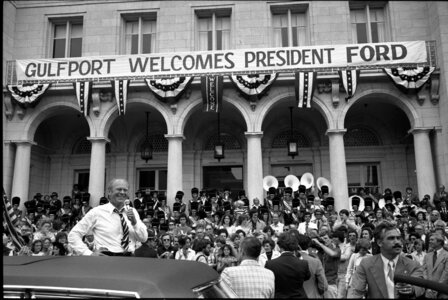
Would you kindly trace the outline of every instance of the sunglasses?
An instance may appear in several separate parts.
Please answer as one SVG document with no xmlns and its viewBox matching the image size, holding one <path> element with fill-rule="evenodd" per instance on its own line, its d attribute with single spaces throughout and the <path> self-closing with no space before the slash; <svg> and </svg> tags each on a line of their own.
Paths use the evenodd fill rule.
<svg viewBox="0 0 448 300">
<path fill-rule="evenodd" d="M 170 239 L 163 239 L 163 241 L 170 241 Z"/>
</svg>

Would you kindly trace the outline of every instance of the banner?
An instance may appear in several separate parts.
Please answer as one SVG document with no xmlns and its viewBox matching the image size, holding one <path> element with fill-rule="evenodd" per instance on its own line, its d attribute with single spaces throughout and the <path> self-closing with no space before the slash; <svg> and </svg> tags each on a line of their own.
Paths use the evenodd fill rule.
<svg viewBox="0 0 448 300">
<path fill-rule="evenodd" d="M 302 107 L 311 108 L 311 101 L 313 96 L 314 90 L 314 84 L 316 77 L 316 72 L 297 72 L 295 75 L 295 88 L 296 100 L 299 108 L 304 108 Z"/>
<path fill-rule="evenodd" d="M 34 107 L 37 103 L 40 98 L 50 86 L 50 84 L 25 84 L 23 85 L 8 85 L 7 88 L 13 98 L 17 101 L 19 105 L 26 108 L 27 106 Z"/>
<path fill-rule="evenodd" d="M 75 90 L 76 95 L 80 109 L 81 113 L 83 113 L 86 117 L 89 113 L 89 100 L 91 93 L 92 82 L 86 82 L 80 81 L 82 82 L 75 82 L 73 83 Z"/>
<path fill-rule="evenodd" d="M 401 86 L 407 89 L 418 89 L 422 87 L 424 83 L 426 83 L 430 77 L 431 73 L 436 69 L 433 67 L 421 67 L 417 68 L 394 68 L 390 69 L 386 68 L 384 70 L 387 74 L 393 81 L 396 85 Z"/>
<path fill-rule="evenodd" d="M 201 90 L 203 101 L 203 112 L 214 112 L 218 113 L 220 110 L 222 105 L 223 89 L 223 76 L 203 76 L 201 79 Z"/>
<path fill-rule="evenodd" d="M 127 98 L 127 91 L 129 84 L 129 80 L 116 80 L 111 82 L 114 92 L 118 108 L 118 113 L 119 115 L 123 115 L 125 114 Z"/>
<path fill-rule="evenodd" d="M 346 100 L 352 98 L 356 91 L 358 79 L 359 79 L 360 71 L 358 70 L 343 70 L 338 72 L 344 87 L 347 94 Z"/>
<path fill-rule="evenodd" d="M 173 104 L 173 103 L 177 102 L 192 81 L 194 77 L 178 77 L 174 78 L 170 78 L 158 79 L 153 80 L 147 79 L 145 80 L 149 88 L 157 98 L 165 103 Z"/>
<path fill-rule="evenodd" d="M 316 46 L 242 49 L 211 51 L 204 51 L 176 53 L 160 53 L 133 55 L 47 59 L 28 59 L 16 61 L 16 73 L 18 82 L 28 82 L 89 81 L 127 79 L 153 79 L 167 77 L 176 77 L 191 76 L 253 74 L 288 72 L 293 73 L 299 71 L 334 68 L 354 68 L 358 69 L 409 66 L 419 64 L 428 66 L 427 50 L 425 41 L 412 41 L 410 42 L 398 42 L 340 45 L 322 45 Z"/>
<path fill-rule="evenodd" d="M 240 75 L 230 76 L 230 78 L 233 83 L 246 99 L 254 102 L 258 100 L 266 93 L 277 78 L 278 74 L 255 74 L 253 75 Z"/>
</svg>

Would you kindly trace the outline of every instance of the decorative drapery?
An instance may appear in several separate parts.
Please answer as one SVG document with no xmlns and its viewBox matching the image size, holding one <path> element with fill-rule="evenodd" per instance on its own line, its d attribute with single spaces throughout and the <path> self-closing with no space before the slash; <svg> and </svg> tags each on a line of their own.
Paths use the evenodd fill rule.
<svg viewBox="0 0 448 300">
<path fill-rule="evenodd" d="M 392 79 L 395 84 L 400 87 L 403 87 L 409 90 L 414 90 L 419 89 L 427 82 L 430 77 L 431 73 L 435 70 L 435 67 L 401 67 L 397 68 L 384 68 L 384 70 L 388 76 Z"/>
<path fill-rule="evenodd" d="M 118 112 L 120 116 L 125 114 L 127 98 L 127 92 L 129 84 L 129 80 L 114 80 L 116 81 L 111 81 L 115 96 L 118 108 Z"/>
<path fill-rule="evenodd" d="M 194 78 L 193 75 L 189 77 L 179 77 L 159 79 L 145 79 L 148 86 L 151 91 L 156 97 L 158 99 L 165 103 L 172 104 L 178 101 L 182 95 L 188 87 Z"/>
<path fill-rule="evenodd" d="M 342 71 L 338 71 L 340 79 L 341 79 L 342 83 L 347 94 L 346 100 L 347 100 L 353 97 L 356 91 L 358 79 L 360 74 L 360 70 L 340 70 Z"/>
<path fill-rule="evenodd" d="M 22 85 L 7 85 L 7 88 L 13 98 L 19 105 L 25 108 L 28 107 L 33 107 L 37 104 L 41 97 L 46 91 L 50 86 L 50 84 L 24 84 Z"/>
<path fill-rule="evenodd" d="M 311 101 L 313 96 L 314 90 L 314 84 L 316 77 L 316 72 L 295 72 L 295 90 L 297 103 L 299 108 L 307 107 L 305 108 L 311 108 Z"/>
<path fill-rule="evenodd" d="M 261 98 L 268 91 L 271 86 L 275 81 L 278 75 L 277 72 L 273 74 L 260 74 L 244 75 L 240 75 L 230 76 L 231 80 L 235 86 L 242 94 L 248 101 L 254 102 Z"/>
<path fill-rule="evenodd" d="M 82 81 L 78 82 L 73 83 L 75 90 L 76 95 L 80 109 L 81 113 L 83 113 L 86 117 L 89 113 L 89 107 L 90 107 L 89 103 L 89 99 L 91 95 L 91 92 L 92 82 L 87 82 Z"/>
<path fill-rule="evenodd" d="M 203 102 L 203 112 L 214 112 L 218 113 L 221 110 L 223 93 L 223 76 L 219 76 L 205 76 L 201 77 L 201 90 Z"/>
</svg>

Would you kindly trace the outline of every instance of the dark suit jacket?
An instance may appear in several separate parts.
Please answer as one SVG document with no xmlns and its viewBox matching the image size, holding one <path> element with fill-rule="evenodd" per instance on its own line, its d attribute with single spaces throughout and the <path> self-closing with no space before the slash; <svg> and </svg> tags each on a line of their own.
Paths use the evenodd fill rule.
<svg viewBox="0 0 448 300">
<path fill-rule="evenodd" d="M 348 293 L 347 298 L 361 298 L 366 294 L 366 298 L 388 298 L 385 276 L 383 269 L 383 262 L 381 258 L 381 254 L 377 254 L 363 259 L 353 275 L 352 280 L 352 288 Z M 419 263 L 404 256 L 400 255 L 395 270 L 395 274 L 405 274 L 408 276 L 423 278 L 423 268 Z M 421 287 L 413 286 L 415 291 L 415 296 L 419 297 L 424 294 L 425 289 Z M 395 290 L 395 298 L 399 298 L 397 293 Z M 367 284 L 368 286 L 368 291 L 366 292 Z"/>
<path fill-rule="evenodd" d="M 307 298 L 303 285 L 304 281 L 309 279 L 311 275 L 307 261 L 299 259 L 290 252 L 282 253 L 280 257 L 266 262 L 265 267 L 273 272 L 275 276 L 275 298 Z"/>
<path fill-rule="evenodd" d="M 157 251 L 149 246 L 148 244 L 144 243 L 142 246 L 135 250 L 134 255 L 137 257 L 146 257 L 157 258 Z"/>
</svg>

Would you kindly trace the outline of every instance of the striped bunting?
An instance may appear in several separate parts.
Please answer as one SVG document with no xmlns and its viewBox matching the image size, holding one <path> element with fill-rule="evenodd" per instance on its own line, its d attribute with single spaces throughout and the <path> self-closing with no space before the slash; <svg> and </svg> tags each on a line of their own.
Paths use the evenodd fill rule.
<svg viewBox="0 0 448 300">
<path fill-rule="evenodd" d="M 115 96 L 117 102 L 118 110 L 119 115 L 123 115 L 125 114 L 127 98 L 127 92 L 130 80 L 126 79 L 127 80 L 117 80 L 111 81 Z"/>
<path fill-rule="evenodd" d="M 77 82 L 73 83 L 75 89 L 76 95 L 80 109 L 81 113 L 83 113 L 86 117 L 89 113 L 89 100 L 91 93 L 92 82 L 88 82 L 81 81 Z"/>
<path fill-rule="evenodd" d="M 397 68 L 384 68 L 384 70 L 387 74 L 394 82 L 394 83 L 407 89 L 418 89 L 422 87 L 428 80 L 430 76 L 435 69 L 435 67 L 412 67 L 408 68 L 402 67 Z"/>
<path fill-rule="evenodd" d="M 11 94 L 11 95 L 19 104 L 24 105 L 30 105 L 32 106 L 36 104 L 38 99 L 43 95 L 50 86 L 50 84 L 26 84 L 22 85 L 7 85 L 7 88 Z"/>
<path fill-rule="evenodd" d="M 358 81 L 360 72 L 359 70 L 342 70 L 338 72 L 341 80 L 343 84 L 345 90 L 347 94 L 346 100 L 347 100 L 353 97 L 356 91 Z"/>
<path fill-rule="evenodd" d="M 316 77 L 316 72 L 309 71 L 311 72 L 295 72 L 295 90 L 297 103 L 299 108 L 307 107 L 305 108 L 311 108 L 311 101 L 313 96 L 314 90 L 314 84 Z"/>
<path fill-rule="evenodd" d="M 177 102 L 182 95 L 188 87 L 194 78 L 195 77 L 179 77 L 171 78 L 155 79 L 156 80 L 149 79 L 145 79 L 147 85 L 154 95 L 160 100 L 164 102 L 171 103 Z"/>
<path fill-rule="evenodd" d="M 214 112 L 218 113 L 221 110 L 223 93 L 223 76 L 202 76 L 201 79 L 201 90 L 203 102 L 203 112 Z"/>
<path fill-rule="evenodd" d="M 241 75 L 237 75 L 229 76 L 231 80 L 235 86 L 242 94 L 247 100 L 254 101 L 258 100 L 266 93 L 277 78 L 278 74 L 274 73 L 275 74 L 261 74 Z"/>
</svg>

